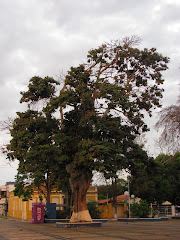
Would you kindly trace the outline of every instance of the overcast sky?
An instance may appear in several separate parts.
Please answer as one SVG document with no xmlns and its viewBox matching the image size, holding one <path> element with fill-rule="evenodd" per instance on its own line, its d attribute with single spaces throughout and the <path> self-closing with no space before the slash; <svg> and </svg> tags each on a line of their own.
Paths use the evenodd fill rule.
<svg viewBox="0 0 180 240">
<path fill-rule="evenodd" d="M 0 79 L 1 83 L 0 92 L 0 120 L 4 120 L 10 117 L 15 117 L 15 113 L 23 108 L 19 103 L 20 97 L 20 91 L 25 89 L 30 78 L 36 75 L 42 77 L 51 76 L 57 79 L 60 74 L 67 71 L 72 66 L 76 66 L 84 60 L 89 50 L 98 46 L 107 41 L 133 35 L 137 35 L 143 40 L 139 48 L 148 47 L 146 48 L 156 47 L 158 51 L 171 59 L 168 70 L 164 73 L 165 81 L 164 86 L 165 90 L 162 102 L 164 107 L 176 103 L 179 90 L 180 76 L 180 14 L 180 0 L 128 0 L 124 1 L 120 0 L 55 0 L 0 0 Z M 5 157 L 1 153 L 0 160 L 0 186 L 7 181 L 13 181 L 16 173 L 17 162 L 13 163 L 9 165 Z M 148 135 L 148 140 L 149 151 L 153 154 L 157 151 L 154 141 L 156 133 L 152 126 L 156 120 L 155 113 L 152 120 L 147 120 L 151 127 L 151 131 Z M 1 132 L 0 141 L 2 144 L 7 142 L 8 136 L 3 132 Z"/>
</svg>

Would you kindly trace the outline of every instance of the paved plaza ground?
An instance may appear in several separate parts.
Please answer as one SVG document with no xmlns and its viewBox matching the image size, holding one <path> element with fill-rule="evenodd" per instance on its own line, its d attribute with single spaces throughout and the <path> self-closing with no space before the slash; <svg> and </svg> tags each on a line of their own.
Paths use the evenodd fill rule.
<svg viewBox="0 0 180 240">
<path fill-rule="evenodd" d="M 116 221 L 110 221 L 106 223 L 103 223 L 101 227 L 97 227 L 65 228 L 57 228 L 54 223 L 34 224 L 28 222 L 22 221 L 15 219 L 10 218 L 6 219 L 0 219 L 0 240 L 17 240 L 50 240 L 54 239 L 69 240 L 91 240 L 95 239 L 100 240 L 113 240 L 117 239 L 128 240 L 135 240 L 166 239 L 180 239 L 180 220 L 173 220 L 157 222 L 138 222 L 124 223 Z"/>
</svg>

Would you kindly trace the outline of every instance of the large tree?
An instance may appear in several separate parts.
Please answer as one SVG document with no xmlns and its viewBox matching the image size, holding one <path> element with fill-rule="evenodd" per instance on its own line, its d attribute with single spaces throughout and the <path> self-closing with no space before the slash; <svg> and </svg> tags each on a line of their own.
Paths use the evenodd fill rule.
<svg viewBox="0 0 180 240">
<path fill-rule="evenodd" d="M 87 57 L 87 63 L 82 64 L 77 67 L 71 67 L 65 78 L 64 86 L 61 90 L 59 96 L 55 96 L 53 84 L 56 84 L 52 78 L 44 79 L 36 77 L 32 78 L 28 91 L 22 93 L 22 102 L 27 102 L 29 109 L 23 113 L 19 113 L 12 131 L 12 135 L 13 139 L 10 144 L 10 157 L 14 157 L 21 161 L 22 173 L 27 159 L 27 173 L 33 171 L 33 176 L 36 170 L 34 161 L 43 157 L 43 163 L 47 162 L 53 164 L 53 168 L 48 175 L 52 177 L 57 170 L 61 173 L 60 169 L 66 169 L 70 177 L 70 183 L 74 201 L 74 211 L 71 218 L 71 222 L 80 221 L 92 221 L 87 209 L 86 200 L 86 193 L 91 183 L 93 170 L 97 170 L 107 175 L 116 178 L 116 174 L 119 169 L 127 168 L 132 169 L 136 161 L 139 161 L 143 156 L 142 150 L 134 141 L 135 137 L 148 129 L 144 121 L 144 111 L 150 115 L 153 108 L 159 107 L 163 89 L 160 87 L 164 80 L 160 72 L 167 69 L 168 58 L 161 55 L 154 48 L 141 50 L 135 47 L 137 40 L 136 38 L 127 38 L 120 41 L 113 41 L 110 43 L 104 44 L 98 48 L 90 50 Z M 45 106 L 41 111 L 38 109 L 32 109 L 33 103 L 42 103 L 45 99 Z M 60 110 L 60 124 L 57 124 L 58 119 L 55 119 L 57 109 Z M 39 121 L 44 124 L 39 129 Z M 50 154 L 55 154 L 52 162 Z M 46 174 L 44 168 L 40 173 Z M 20 132 L 16 131 L 20 126 Z M 59 126 L 54 128 L 53 125 Z M 25 117 L 25 121 L 21 120 Z M 42 164 L 43 168 L 46 164 Z"/>
<path fill-rule="evenodd" d="M 112 172 L 112 166 L 117 170 L 120 168 L 127 168 L 132 165 L 131 163 L 136 160 L 138 156 L 133 157 L 137 146 L 134 142 L 135 135 L 148 130 L 147 126 L 144 121 L 144 111 L 150 115 L 153 108 L 159 107 L 163 89 L 160 87 L 164 80 L 160 72 L 167 69 L 168 58 L 163 56 L 157 52 L 155 48 L 141 50 L 134 47 L 137 39 L 133 38 L 127 38 L 120 41 L 113 41 L 110 43 L 104 44 L 96 49 L 90 50 L 87 57 L 87 63 L 71 68 L 65 78 L 65 82 L 64 86 L 60 92 L 60 96 L 52 100 L 46 110 L 54 112 L 60 106 L 61 120 L 61 130 L 59 134 L 59 147 L 64 148 L 64 153 L 69 158 L 63 159 L 70 176 L 71 187 L 74 199 L 74 210 L 71 221 L 91 221 L 86 204 L 86 192 L 91 182 L 93 169 L 105 173 Z"/>
</svg>

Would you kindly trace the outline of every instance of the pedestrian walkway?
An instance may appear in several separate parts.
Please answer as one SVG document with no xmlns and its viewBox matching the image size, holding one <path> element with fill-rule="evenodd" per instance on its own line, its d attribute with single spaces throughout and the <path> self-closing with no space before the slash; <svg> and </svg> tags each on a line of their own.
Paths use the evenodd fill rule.
<svg viewBox="0 0 180 240">
<path fill-rule="evenodd" d="M 180 239 L 180 230 L 179 226 L 180 224 L 180 220 L 172 220 L 161 222 L 138 222 L 124 223 L 116 221 L 111 221 L 102 224 L 102 227 L 94 227 L 90 228 L 86 227 L 78 228 L 57 228 L 55 223 L 34 224 L 16 219 L 9 218 L 7 219 L 0 219 L 0 240 L 50 240 L 54 239 L 69 240 L 90 240 L 94 239 L 103 240 L 113 240 L 117 239 L 122 240 L 141 240 L 164 239 Z"/>
</svg>

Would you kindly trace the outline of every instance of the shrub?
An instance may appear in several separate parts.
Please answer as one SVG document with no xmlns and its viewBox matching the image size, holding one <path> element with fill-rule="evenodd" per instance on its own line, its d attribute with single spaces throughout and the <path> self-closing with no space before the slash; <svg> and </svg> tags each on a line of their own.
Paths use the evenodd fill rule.
<svg viewBox="0 0 180 240">
<path fill-rule="evenodd" d="M 94 201 L 90 201 L 87 203 L 87 207 L 91 216 L 92 219 L 101 219 L 102 217 L 103 210 L 100 211 L 98 208 L 98 203 Z"/>
<path fill-rule="evenodd" d="M 146 201 L 141 201 L 139 204 L 137 203 L 132 204 L 131 207 L 131 213 L 132 217 L 143 218 L 147 218 L 149 215 L 151 211 L 151 209 Z"/>
<path fill-rule="evenodd" d="M 56 219 L 66 219 L 70 217 L 70 208 L 63 210 L 56 210 Z"/>
</svg>

